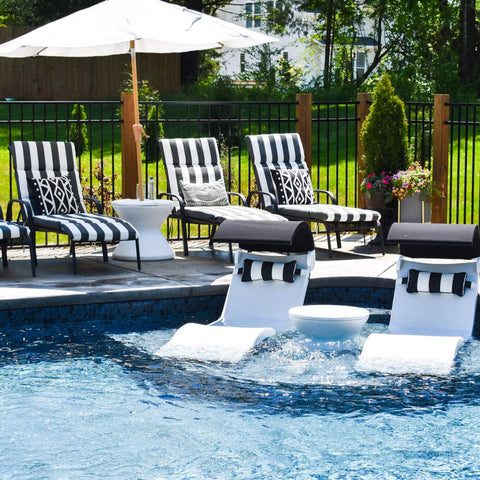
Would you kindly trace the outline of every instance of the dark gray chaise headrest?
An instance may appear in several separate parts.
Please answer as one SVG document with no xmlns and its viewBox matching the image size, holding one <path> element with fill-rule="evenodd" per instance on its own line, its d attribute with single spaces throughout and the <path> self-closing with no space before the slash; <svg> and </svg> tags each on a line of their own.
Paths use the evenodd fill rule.
<svg viewBox="0 0 480 480">
<path fill-rule="evenodd" d="M 388 234 L 387 243 L 400 245 L 400 254 L 415 258 L 421 257 L 426 258 L 469 259 L 480 256 L 480 235 L 478 225 L 448 224 L 404 223 L 393 223 Z"/>
<path fill-rule="evenodd" d="M 219 226 L 213 238 L 214 242 L 237 243 L 241 249 L 254 251 L 287 252 L 295 253 L 310 251 L 314 249 L 314 243 L 312 234 L 308 223 L 299 221 L 265 221 L 225 220 Z"/>
</svg>

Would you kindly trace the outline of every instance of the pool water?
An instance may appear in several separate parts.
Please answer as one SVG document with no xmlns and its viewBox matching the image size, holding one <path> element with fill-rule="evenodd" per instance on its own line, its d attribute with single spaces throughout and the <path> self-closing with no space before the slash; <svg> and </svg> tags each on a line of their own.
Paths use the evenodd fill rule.
<svg viewBox="0 0 480 480">
<path fill-rule="evenodd" d="M 480 343 L 476 339 L 462 347 L 454 371 L 449 376 L 389 375 L 368 374 L 356 371 L 355 364 L 367 334 L 385 330 L 385 324 L 367 324 L 361 335 L 341 343 L 320 343 L 292 331 L 269 340 L 254 351 L 246 360 L 235 365 L 199 363 L 158 358 L 151 353 L 171 338 L 174 330 L 136 331 L 76 322 L 72 325 L 32 325 L 22 328 L 2 328 L 0 340 L 0 479 L 9 479 L 296 479 L 454 479 L 480 477 Z"/>
</svg>

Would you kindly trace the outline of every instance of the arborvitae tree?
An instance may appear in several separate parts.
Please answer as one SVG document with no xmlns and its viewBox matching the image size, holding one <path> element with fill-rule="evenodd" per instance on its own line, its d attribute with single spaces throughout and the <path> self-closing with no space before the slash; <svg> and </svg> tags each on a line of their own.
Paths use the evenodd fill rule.
<svg viewBox="0 0 480 480">
<path fill-rule="evenodd" d="M 69 132 L 69 140 L 74 143 L 77 156 L 81 156 L 88 148 L 88 133 L 86 124 L 83 120 L 87 119 L 84 108 L 83 104 L 74 104 L 71 114 L 72 118 L 75 122 L 70 125 Z"/>
<path fill-rule="evenodd" d="M 407 132 L 408 127 L 405 112 L 404 104 L 395 93 L 388 74 L 384 74 L 373 91 L 373 103 L 361 129 L 361 137 L 365 154 L 364 163 L 365 173 L 380 173 L 384 172 L 391 175 L 409 166 Z"/>
</svg>

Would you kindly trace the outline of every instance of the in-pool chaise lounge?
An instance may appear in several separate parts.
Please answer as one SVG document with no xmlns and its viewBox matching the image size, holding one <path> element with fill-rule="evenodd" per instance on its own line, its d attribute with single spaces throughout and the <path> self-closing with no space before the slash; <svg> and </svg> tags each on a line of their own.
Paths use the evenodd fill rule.
<svg viewBox="0 0 480 480">
<path fill-rule="evenodd" d="M 162 356 L 210 361 L 237 362 L 250 352 L 254 346 L 263 340 L 276 334 L 293 328 L 288 312 L 291 307 L 303 305 L 311 270 L 315 264 L 314 242 L 309 226 L 304 222 L 267 222 L 225 221 L 219 227 L 215 235 L 215 241 L 239 243 L 234 270 L 222 313 L 218 320 L 208 325 L 189 323 L 181 327 L 167 344 L 161 347 L 157 353 Z"/>
<path fill-rule="evenodd" d="M 336 233 L 337 247 L 341 247 L 340 232 L 362 232 L 372 229 L 377 231 L 383 254 L 384 252 L 384 242 L 379 212 L 372 210 L 340 206 L 332 192 L 313 189 L 309 171 L 305 159 L 304 150 L 299 133 L 287 133 L 285 134 L 266 134 L 246 136 L 246 142 L 253 167 L 261 201 L 265 208 L 270 211 L 281 215 L 290 220 L 310 221 L 323 224 L 326 230 L 329 255 L 332 255 L 331 248 L 330 233 Z M 323 194 L 326 198 L 326 203 L 319 203 L 315 195 Z"/>
<path fill-rule="evenodd" d="M 94 203 L 99 213 L 87 213 L 77 166 L 74 143 L 69 142 L 14 141 L 9 148 L 12 154 L 19 199 L 22 209 L 23 220 L 30 229 L 32 242 L 35 247 L 37 231 L 52 232 L 68 235 L 73 265 L 73 273 L 77 272 L 75 249 L 75 244 L 86 243 L 101 243 L 104 261 L 108 261 L 107 243 L 130 240 L 136 242 L 137 266 L 140 271 L 141 265 L 137 230 L 127 221 L 102 214 L 102 206 L 97 200 L 85 199 Z"/>
<path fill-rule="evenodd" d="M 163 193 L 159 196 L 173 199 L 176 204 L 170 217 L 180 219 L 182 231 L 184 255 L 188 255 L 188 236 L 187 225 L 192 224 L 212 226 L 211 240 L 217 228 L 224 220 L 284 221 L 284 217 L 256 208 L 249 208 L 245 199 L 240 193 L 227 192 L 216 138 L 208 138 L 187 138 L 165 139 L 159 139 L 160 153 L 164 163 L 167 180 L 167 193 Z M 230 204 L 230 197 L 237 197 L 241 204 Z"/>
<path fill-rule="evenodd" d="M 394 224 L 389 233 L 388 242 L 399 242 L 402 250 L 413 256 L 421 255 L 425 258 L 411 258 L 401 255 L 397 264 L 397 275 L 388 333 L 374 333 L 367 338 L 357 366 L 362 370 L 390 373 L 420 373 L 447 374 L 451 369 L 459 347 L 471 337 L 475 319 L 478 296 L 479 260 L 480 246 L 478 225 L 408 224 Z M 441 255 L 445 258 L 426 258 Z"/>
</svg>

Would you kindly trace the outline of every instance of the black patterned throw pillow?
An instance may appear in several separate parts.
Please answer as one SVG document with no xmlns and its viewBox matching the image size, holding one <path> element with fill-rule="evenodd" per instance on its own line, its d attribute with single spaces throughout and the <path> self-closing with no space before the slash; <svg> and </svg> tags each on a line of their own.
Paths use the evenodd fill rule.
<svg viewBox="0 0 480 480">
<path fill-rule="evenodd" d="M 61 177 L 41 178 L 32 178 L 28 179 L 30 191 L 30 197 L 32 201 L 32 205 L 36 214 L 46 215 L 59 214 L 72 214 L 79 213 L 79 208 L 74 195 L 70 179 L 68 176 L 59 176 Z"/>
<path fill-rule="evenodd" d="M 297 205 L 314 204 L 314 194 L 309 173 L 307 170 L 301 169 L 271 169 L 270 171 L 275 185 L 279 204 L 290 205 Z"/>
</svg>

